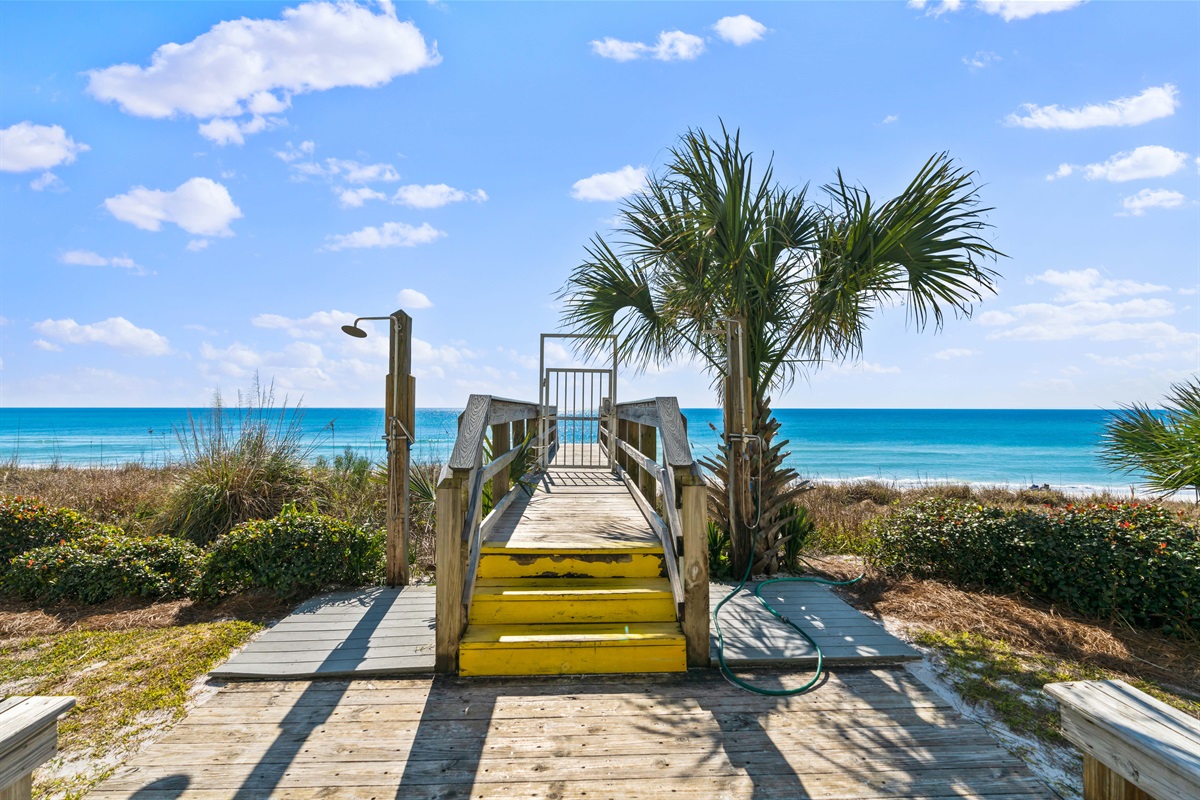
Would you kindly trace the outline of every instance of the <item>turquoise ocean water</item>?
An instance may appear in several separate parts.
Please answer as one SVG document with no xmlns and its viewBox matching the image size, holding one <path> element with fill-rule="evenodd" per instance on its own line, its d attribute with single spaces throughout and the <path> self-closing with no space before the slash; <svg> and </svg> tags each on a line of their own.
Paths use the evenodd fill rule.
<svg viewBox="0 0 1200 800">
<path fill-rule="evenodd" d="M 791 463 L 802 476 L 822 480 L 876 479 L 906 485 L 952 481 L 991 486 L 1025 486 L 1044 483 L 1071 493 L 1101 488 L 1127 493 L 1132 479 L 1108 470 L 1097 458 L 1097 447 L 1108 412 L 1101 410 L 891 410 L 777 409 L 782 437 L 790 438 Z M 159 465 L 178 458 L 180 450 L 175 430 L 188 426 L 188 409 L 64 409 L 0 408 L 0 461 L 31 465 L 118 465 L 131 462 Z M 303 430 L 314 457 L 336 455 L 349 446 L 377 461 L 384 457 L 381 409 L 306 408 L 302 410 Z M 418 409 L 414 458 L 443 460 L 453 446 L 457 409 Z M 719 409 L 685 409 L 693 452 L 712 456 L 719 439 L 709 424 L 720 426 Z M 198 421 L 207 419 L 207 409 L 193 411 Z"/>
</svg>

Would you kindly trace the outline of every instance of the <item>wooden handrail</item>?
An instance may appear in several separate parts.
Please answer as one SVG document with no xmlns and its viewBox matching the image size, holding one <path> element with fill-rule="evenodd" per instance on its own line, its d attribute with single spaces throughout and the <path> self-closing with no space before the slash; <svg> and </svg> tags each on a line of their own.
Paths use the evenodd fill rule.
<svg viewBox="0 0 1200 800">
<path fill-rule="evenodd" d="M 662 543 L 666 568 L 687 641 L 689 666 L 709 666 L 708 611 L 707 488 L 700 468 L 693 458 L 687 439 L 686 421 L 674 396 L 628 402 L 604 409 L 605 414 L 614 414 L 617 420 L 615 441 L 606 443 L 607 427 L 602 425 L 601 446 L 613 453 L 615 467 Z M 661 495 L 663 516 L 655 512 L 654 504 Z M 626 441 L 627 430 L 636 435 L 637 443 Z M 663 464 L 656 462 L 659 443 L 661 447 Z M 639 470 L 642 480 L 636 480 L 631 473 Z"/>
<path fill-rule="evenodd" d="M 436 597 L 436 670 L 444 672 L 457 672 L 458 645 L 468 620 L 483 540 L 515 496 L 509 489 L 511 465 L 525 446 L 554 446 L 557 432 L 551 427 L 546 433 L 530 436 L 542 414 L 540 404 L 485 395 L 471 395 L 459 421 L 459 430 L 452 453 L 442 471 L 437 490 Z M 490 480 L 493 485 L 493 509 L 486 518 L 482 518 L 484 488 Z M 489 428 L 492 434 L 492 443 L 505 449 L 485 464 L 483 460 Z M 514 426 L 518 432 L 519 444 L 509 448 Z M 556 409 L 550 408 L 546 411 L 552 415 Z"/>
</svg>

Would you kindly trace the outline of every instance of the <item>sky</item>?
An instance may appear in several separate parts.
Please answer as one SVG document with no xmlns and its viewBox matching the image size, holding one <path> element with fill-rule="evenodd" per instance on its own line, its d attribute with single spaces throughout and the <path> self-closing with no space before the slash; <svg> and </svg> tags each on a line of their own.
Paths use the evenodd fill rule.
<svg viewBox="0 0 1200 800">
<path fill-rule="evenodd" d="M 872 319 L 860 359 L 819 367 L 776 396 L 775 406 L 804 408 L 1094 408 L 1157 400 L 1200 368 L 1200 2 L 930 1 L 924 2 L 674 3 L 0 3 L 0 406 L 204 406 L 217 390 L 230 397 L 259 379 L 309 407 L 381 406 L 387 361 L 387 327 L 364 322 L 372 335 L 353 340 L 338 329 L 356 317 L 411 313 L 418 407 L 462 407 L 471 392 L 536 399 L 539 334 L 561 330 L 558 292 L 594 234 L 608 232 L 622 201 L 665 165 L 669 149 L 688 129 L 740 129 L 744 145 L 787 186 L 820 188 L 841 173 L 882 200 L 900 191 L 930 156 L 944 151 L 974 174 L 1000 258 L 998 292 L 938 331 L 913 329 L 901 308 L 883 309 Z M 684 360 L 653 373 L 620 372 L 622 398 L 676 394 L 684 407 L 717 405 L 708 374 Z"/>
</svg>

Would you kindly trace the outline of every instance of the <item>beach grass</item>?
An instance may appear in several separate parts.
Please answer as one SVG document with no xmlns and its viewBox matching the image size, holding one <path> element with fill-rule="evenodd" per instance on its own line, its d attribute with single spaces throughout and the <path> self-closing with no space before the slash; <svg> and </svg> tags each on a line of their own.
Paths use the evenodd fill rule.
<svg viewBox="0 0 1200 800">
<path fill-rule="evenodd" d="M 268 594 L 235 598 L 211 609 L 185 601 L 156 602 L 122 599 L 96 606 L 61 605 L 47 610 L 28 603 L 0 600 L 0 695 L 68 695 L 76 698 L 76 708 L 59 723 L 59 755 L 35 774 L 34 798 L 82 798 L 149 740 L 180 719 L 204 688 L 201 681 L 207 671 L 224 660 L 270 620 L 284 615 L 289 607 Z"/>
</svg>

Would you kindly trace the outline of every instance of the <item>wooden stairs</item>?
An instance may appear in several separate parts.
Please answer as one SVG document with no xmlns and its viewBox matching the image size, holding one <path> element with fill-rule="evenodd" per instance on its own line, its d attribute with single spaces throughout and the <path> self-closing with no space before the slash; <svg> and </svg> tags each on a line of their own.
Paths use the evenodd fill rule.
<svg viewBox="0 0 1200 800">
<path fill-rule="evenodd" d="M 661 545 L 630 543 L 588 548 L 520 548 L 485 543 L 481 549 L 479 568 L 467 628 L 459 646 L 459 673 L 472 676 L 671 672 L 687 670 L 685 638 L 679 623 L 669 581 L 664 575 L 663 552 Z"/>
</svg>

